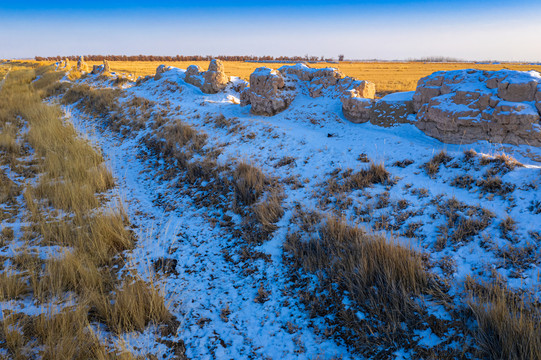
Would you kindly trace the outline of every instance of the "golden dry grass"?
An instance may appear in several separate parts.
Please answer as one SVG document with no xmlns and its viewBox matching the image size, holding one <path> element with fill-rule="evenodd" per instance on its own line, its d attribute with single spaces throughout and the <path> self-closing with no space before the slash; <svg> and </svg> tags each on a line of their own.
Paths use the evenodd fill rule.
<svg viewBox="0 0 541 360">
<path fill-rule="evenodd" d="M 309 64 L 313 68 L 334 67 L 340 69 L 345 75 L 360 79 L 375 82 L 378 94 L 401 91 L 414 91 L 417 83 L 420 78 L 441 70 L 453 70 L 473 68 L 483 70 L 495 70 L 508 69 L 524 71 L 531 70 L 541 71 L 541 66 L 518 63 L 492 64 L 481 64 L 453 62 L 445 63 L 401 62 L 342 62 L 338 63 L 321 63 Z M 154 75 L 157 68 L 162 62 L 148 62 L 110 61 L 111 71 L 139 76 Z M 248 80 L 251 73 L 257 68 L 263 66 L 276 69 L 284 65 L 292 65 L 294 64 L 272 63 L 232 62 L 224 62 L 225 70 L 227 74 Z M 184 61 L 182 62 L 166 62 L 167 65 L 184 69 L 193 64 L 197 65 L 204 69 L 208 68 L 209 61 Z M 102 64 L 102 62 L 88 61 L 89 66 Z"/>
<path fill-rule="evenodd" d="M 117 355 L 118 351 L 102 343 L 93 330 L 99 322 L 118 334 L 128 331 L 142 330 L 150 323 L 171 325 L 173 318 L 165 306 L 163 295 L 155 285 L 144 281 L 137 275 L 118 274 L 118 265 L 123 266 L 123 252 L 134 247 L 134 238 L 127 227 L 129 222 L 121 204 L 104 205 L 101 194 L 114 186 L 112 174 L 104 165 L 103 157 L 86 140 L 79 137 L 72 125 L 63 120 L 63 114 L 58 106 L 45 104 L 42 99 L 62 76 L 48 69 L 38 68 L 10 72 L 0 91 L 0 130 L 5 129 L 1 151 L 17 154 L 20 149 L 13 144 L 16 139 L 34 150 L 35 157 L 29 165 L 34 171 L 24 175 L 29 176 L 39 173 L 39 178 L 25 183 L 24 205 L 28 211 L 28 227 L 24 229 L 23 237 L 34 244 L 59 246 L 64 250 L 61 257 L 42 260 L 26 246 L 17 249 L 11 260 L 15 270 L 5 269 L 0 275 L 0 300 L 30 299 L 43 306 L 43 313 L 29 317 L 2 315 L 0 329 L 0 346 L 6 349 L 13 358 L 74 359 L 130 358 L 129 354 Z M 74 305 L 61 310 L 62 306 L 56 303 L 67 296 Z M 8 200 L 11 196 L 12 188 L 3 186 L 1 199 Z M 2 238 L 10 239 L 9 234 L 2 232 Z M 29 130 L 23 135 L 23 127 Z"/>
<path fill-rule="evenodd" d="M 314 288 L 301 293 L 301 298 L 313 314 L 332 315 L 328 331 L 340 337 L 356 350 L 362 352 L 367 352 L 377 344 L 383 349 L 390 348 L 398 343 L 410 341 L 410 335 L 418 324 L 424 320 L 422 307 L 415 299 L 423 294 L 439 298 L 444 296 L 443 290 L 434 276 L 426 270 L 421 254 L 392 240 L 379 235 L 369 233 L 361 228 L 348 225 L 344 219 L 329 216 L 325 219 L 323 214 L 315 212 L 304 212 L 300 210 L 294 219 L 300 230 L 288 234 L 285 250 L 289 264 L 295 272 L 300 270 L 317 276 L 320 282 Z M 360 321 L 355 314 L 358 310 L 368 315 L 366 321 Z M 344 307 L 345 301 L 351 304 Z M 343 299 L 346 292 L 348 300 Z"/>
<path fill-rule="evenodd" d="M 469 277 L 466 280 L 466 288 L 471 294 L 469 305 L 477 320 L 478 324 L 477 338 L 486 358 L 515 360 L 524 359 L 541 359 L 541 308 L 539 303 L 525 297 L 516 295 L 509 290 L 506 285 L 497 280 L 491 283 L 483 283 Z"/>
</svg>

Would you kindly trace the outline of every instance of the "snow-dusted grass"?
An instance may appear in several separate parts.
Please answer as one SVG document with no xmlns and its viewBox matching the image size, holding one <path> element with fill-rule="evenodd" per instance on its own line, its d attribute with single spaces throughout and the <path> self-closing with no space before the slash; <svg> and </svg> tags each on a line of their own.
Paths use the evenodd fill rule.
<svg viewBox="0 0 541 360">
<path fill-rule="evenodd" d="M 519 295 L 512 292 L 501 280 L 488 283 L 468 278 L 465 287 L 470 291 L 471 297 L 469 304 L 480 326 L 476 335 L 480 345 L 485 354 L 495 359 L 501 358 L 517 360 L 522 359 L 541 359 L 541 306 L 537 299 L 533 299 L 526 295 Z"/>
<path fill-rule="evenodd" d="M 383 129 L 368 124 L 358 125 L 345 123 L 334 100 L 299 95 L 288 110 L 271 118 L 253 116 L 228 99 L 236 93 L 205 95 L 182 81 L 183 72 L 172 68 L 160 81 L 148 80 L 124 91 L 97 112 L 92 102 L 73 97 L 65 104 L 75 103 L 77 128 L 94 134 L 93 127 L 107 129 L 95 136 L 118 169 L 126 173 L 122 181 L 138 210 L 127 210 L 142 228 L 159 234 L 135 248 L 138 269 L 146 267 L 143 257 L 160 264 L 178 262 L 175 271 L 167 270 L 166 297 L 174 303 L 172 312 L 184 317 L 177 337 L 186 341 L 188 356 L 245 358 L 251 356 L 315 358 L 323 344 L 331 355 L 352 356 L 341 345 L 355 343 L 362 356 L 449 357 L 506 357 L 503 347 L 514 342 L 522 346 L 515 327 L 504 327 L 486 297 L 475 295 L 469 308 L 465 306 L 469 288 L 463 284 L 471 273 L 487 280 L 500 275 L 509 282 L 509 289 L 538 294 L 539 259 L 533 243 L 540 232 L 535 220 L 539 166 L 534 160 L 539 149 L 481 143 L 465 146 L 440 144 L 409 125 Z M 539 329 L 534 305 L 525 300 L 522 306 L 500 306 L 511 313 L 523 313 L 526 326 L 517 325 L 524 340 L 537 336 Z M 282 263 L 283 247 L 289 232 L 288 252 L 296 255 Z M 307 222 L 297 220 L 296 214 L 323 213 Z M 111 86 L 88 77 L 81 82 L 98 86 Z M 87 89 L 96 96 L 110 89 Z M 498 336 L 487 338 L 492 329 L 498 329 Z M 314 317 L 308 325 L 306 309 Z M 321 338 L 336 339 L 335 346 Z M 491 355 L 486 340 L 496 352 Z"/>
<path fill-rule="evenodd" d="M 285 250 L 294 269 L 300 273 L 305 272 L 318 276 L 318 283 L 307 284 L 302 288 L 301 295 L 311 312 L 331 319 L 331 331 L 362 354 L 374 353 L 380 356 L 397 351 L 407 341 L 415 352 L 423 351 L 431 356 L 441 358 L 442 354 L 430 349 L 420 350 L 414 336 L 415 331 L 424 329 L 430 315 L 427 311 L 427 305 L 419 300 L 423 295 L 437 303 L 443 304 L 450 299 L 442 282 L 429 272 L 421 254 L 381 235 L 368 233 L 361 228 L 347 224 L 344 219 L 333 217 L 322 218 L 322 214 L 301 212 L 295 216 L 296 230 L 288 234 Z M 435 318 L 429 327 L 442 337 L 441 329 L 446 328 L 451 335 L 455 331 L 451 322 Z M 444 349 L 445 354 L 454 350 Z"/>
<path fill-rule="evenodd" d="M 60 76 L 45 69 L 29 70 L 10 72 L 0 91 L 0 129 L 7 129 L 11 146 L 2 146 L 2 169 L 1 206 L 10 212 L 11 218 L 1 217 L 4 269 L 0 277 L 0 296 L 3 308 L 0 345 L 11 358 L 54 358 L 77 359 L 90 358 L 101 359 L 116 358 L 122 351 L 115 349 L 115 343 L 122 334 L 136 330 L 142 331 L 150 324 L 168 324 L 173 332 L 175 321 L 166 307 L 159 287 L 144 280 L 124 263 L 123 253 L 134 247 L 134 238 L 128 227 L 129 223 L 124 208 L 105 194 L 114 187 L 113 175 L 104 165 L 103 157 L 84 139 L 78 137 L 72 125 L 64 120 L 59 106 L 47 105 L 41 101 Z M 10 221 L 17 230 L 6 226 Z M 124 353 L 123 357 L 127 359 L 132 355 Z"/>
</svg>

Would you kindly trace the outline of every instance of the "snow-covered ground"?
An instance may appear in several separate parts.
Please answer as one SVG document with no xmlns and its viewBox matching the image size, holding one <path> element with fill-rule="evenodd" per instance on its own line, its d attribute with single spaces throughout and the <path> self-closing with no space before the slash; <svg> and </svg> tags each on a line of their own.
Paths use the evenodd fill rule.
<svg viewBox="0 0 541 360">
<path fill-rule="evenodd" d="M 160 170 L 168 165 L 144 155 L 140 139 L 151 132 L 152 119 L 141 131 L 122 136 L 103 127 L 101 121 L 69 107 L 74 124 L 101 147 L 118 181 L 122 198 L 126 201 L 129 214 L 139 233 L 139 241 L 132 255 L 134 263 L 142 273 L 148 272 L 155 260 L 164 257 L 178 260 L 177 273 L 163 277 L 163 283 L 171 310 L 181 322 L 176 336 L 186 343 L 188 358 L 212 359 L 270 358 L 277 359 L 350 358 L 355 357 L 346 346 L 317 334 L 314 330 L 324 319 L 312 319 L 288 288 L 287 267 L 282 261 L 282 249 L 296 202 L 306 210 L 318 208 L 322 211 L 344 215 L 353 224 L 393 231 L 394 235 L 406 233 L 410 224 L 420 224 L 412 237 L 399 236 L 400 241 L 429 254 L 437 274 L 445 275 L 439 264 L 444 260 L 455 265 L 451 275 L 456 293 L 466 276 L 471 275 L 487 279 L 497 273 L 507 279 L 512 288 L 540 293 L 540 259 L 538 247 L 541 240 L 541 215 L 535 211 L 540 201 L 541 149 L 524 145 L 516 146 L 483 142 L 461 145 L 448 145 L 425 135 L 412 124 L 384 128 L 368 124 L 354 124 L 343 118 L 340 101 L 332 97 L 312 98 L 304 93 L 299 94 L 287 110 L 273 117 L 256 116 L 237 104 L 238 93 L 232 90 L 214 95 L 203 94 L 199 89 L 183 82 L 183 70 L 171 69 L 158 81 L 150 80 L 124 90 L 126 98 L 135 96 L 153 101 L 153 114 L 163 113 L 169 121 L 179 120 L 208 135 L 207 148 L 220 149 L 219 163 L 226 164 L 244 161 L 261 168 L 265 173 L 289 184 L 294 178 L 296 185 L 284 185 L 284 214 L 271 238 L 255 249 L 269 255 L 267 259 L 248 261 L 239 257 L 242 239 L 217 221 L 215 209 L 203 208 L 187 194 L 180 192 L 171 179 L 163 179 Z M 352 201 L 346 206 L 340 206 L 334 194 L 327 192 L 327 183 L 337 175 L 334 171 L 357 170 L 369 167 L 365 159 L 384 164 L 396 181 L 394 185 L 377 185 L 345 194 Z M 505 194 L 491 194 L 475 184 L 468 189 L 452 185 L 458 175 L 470 175 L 474 181 L 482 180 L 485 173 L 493 164 L 481 162 L 484 155 L 490 157 L 505 153 L 525 165 L 497 175 L 513 189 Z M 483 209 L 490 215 L 481 229 L 463 241 L 453 241 L 451 227 L 448 241 L 442 242 L 442 226 L 449 223 L 444 211 L 446 202 L 454 197 L 466 207 L 457 210 L 460 219 L 474 219 L 475 210 Z M 422 166 L 442 150 L 452 158 L 431 178 Z M 155 343 L 146 332 L 127 341 L 135 348 L 142 348 L 141 353 L 147 353 Z M 517 223 L 511 234 L 503 234 L 500 225 L 508 215 Z M 524 267 L 509 261 L 509 254 L 527 253 Z M 269 295 L 266 302 L 255 301 L 261 289 Z M 464 155 L 465 150 L 473 150 L 478 154 L 470 162 Z M 426 342 L 437 342 L 429 332 L 419 336 Z M 218 127 L 215 119 L 222 116 L 227 120 Z M 83 82 L 102 87 L 89 77 Z M 233 222 L 241 222 L 236 214 L 230 213 Z M 406 166 L 397 166 L 405 160 L 414 161 Z M 280 163 L 286 156 L 294 159 L 289 161 Z M 407 212 L 400 222 L 397 217 Z"/>
</svg>

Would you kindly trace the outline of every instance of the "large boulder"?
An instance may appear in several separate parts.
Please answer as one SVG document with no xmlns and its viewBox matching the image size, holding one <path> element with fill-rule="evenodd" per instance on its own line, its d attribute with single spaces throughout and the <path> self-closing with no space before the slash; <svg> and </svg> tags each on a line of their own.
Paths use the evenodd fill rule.
<svg viewBox="0 0 541 360">
<path fill-rule="evenodd" d="M 261 115 L 272 116 L 286 109 L 293 99 L 292 94 L 285 90 L 285 81 L 280 71 L 264 67 L 259 67 L 250 76 L 250 87 L 246 88 L 242 91 L 240 96 L 241 106 L 251 105 L 250 113 Z"/>
<path fill-rule="evenodd" d="M 419 80 L 413 99 L 413 109 L 417 114 L 416 126 L 429 135 L 450 143 L 469 143 L 481 140 L 517 144 L 541 145 L 540 113 L 541 109 L 541 75 L 535 71 L 523 72 L 507 70 L 495 71 L 470 70 L 440 71 Z"/>
</svg>

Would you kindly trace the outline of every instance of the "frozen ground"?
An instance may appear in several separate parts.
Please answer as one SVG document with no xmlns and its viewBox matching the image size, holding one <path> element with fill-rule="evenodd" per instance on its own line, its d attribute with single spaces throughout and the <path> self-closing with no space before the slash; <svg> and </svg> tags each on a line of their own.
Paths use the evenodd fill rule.
<svg viewBox="0 0 541 360">
<path fill-rule="evenodd" d="M 539 293 L 540 279 L 539 247 L 541 227 L 540 216 L 535 207 L 540 201 L 541 148 L 484 143 L 462 145 L 447 145 L 427 136 L 410 124 L 384 129 L 370 124 L 353 124 L 344 119 L 339 100 L 325 97 L 314 99 L 301 93 L 286 111 L 273 117 L 251 115 L 248 108 L 237 105 L 235 91 L 208 96 L 182 80 L 183 71 L 172 69 L 159 81 L 150 80 L 124 90 L 126 98 L 136 96 L 153 101 L 152 112 L 166 114 L 165 119 L 180 120 L 209 135 L 207 147 L 222 149 L 218 161 L 223 164 L 244 160 L 286 183 L 296 180 L 296 185 L 285 185 L 285 213 L 271 239 L 256 249 L 270 256 L 263 259 L 249 261 L 238 257 L 243 241 L 217 220 L 216 216 L 230 215 L 233 222 L 241 222 L 234 214 L 218 214 L 214 209 L 203 208 L 161 176 L 160 168 L 168 165 L 142 155 L 140 140 L 151 131 L 150 122 L 146 128 L 125 137 L 104 128 L 99 120 L 73 109 L 68 109 L 77 128 L 95 141 L 102 149 L 116 177 L 131 218 L 139 234 L 138 248 L 133 252 L 133 263 L 143 272 L 148 272 L 155 260 L 162 257 L 178 259 L 177 272 L 162 279 L 173 312 L 182 323 L 176 335 L 185 341 L 188 358 L 270 358 L 274 359 L 352 357 L 344 345 L 326 339 L 315 330 L 323 319 L 311 319 L 288 289 L 287 269 L 282 260 L 282 249 L 296 202 L 306 210 L 318 208 L 322 211 L 344 215 L 350 222 L 400 235 L 416 224 L 414 236 L 399 236 L 400 241 L 430 254 L 436 273 L 452 277 L 456 293 L 467 274 L 489 279 L 497 273 L 507 279 L 513 288 Z M 346 194 L 347 202 L 326 191 L 326 186 L 337 174 L 349 168 L 355 171 L 368 166 L 365 159 L 384 164 L 397 181 L 393 186 L 378 185 Z M 487 224 L 466 241 L 449 241 L 441 246 L 442 226 L 448 222 L 443 210 L 447 201 L 454 197 L 468 208 L 455 210 L 466 219 L 471 218 L 468 209 L 481 208 L 493 214 Z M 525 166 L 498 175 L 513 189 L 504 194 L 486 192 L 479 186 L 460 188 L 452 183 L 458 176 L 468 174 L 475 180 L 482 179 L 490 165 L 479 163 L 484 156 L 491 157 L 503 153 L 512 156 Z M 429 176 L 422 166 L 443 149 L 452 159 L 442 165 L 434 177 Z M 143 347 L 141 353 L 160 350 L 150 336 L 143 334 L 128 340 L 135 349 Z M 511 234 L 503 234 L 500 225 L 508 215 L 517 223 Z M 436 343 L 435 334 L 418 334 L 422 341 Z M 464 151 L 471 149 L 478 153 L 472 163 L 466 160 Z M 450 275 L 439 265 L 443 260 L 454 265 Z M 509 255 L 523 251 L 526 258 L 509 261 Z M 265 302 L 256 302 L 261 288 L 269 295 Z M 412 159 L 411 164 L 402 167 L 394 164 Z M 404 200 L 405 207 L 397 211 L 397 202 Z M 90 77 L 85 82 L 98 86 Z M 222 116 L 228 121 L 216 122 Z M 280 162 L 289 156 L 294 160 Z M 522 259 L 526 265 L 517 264 Z"/>
</svg>

